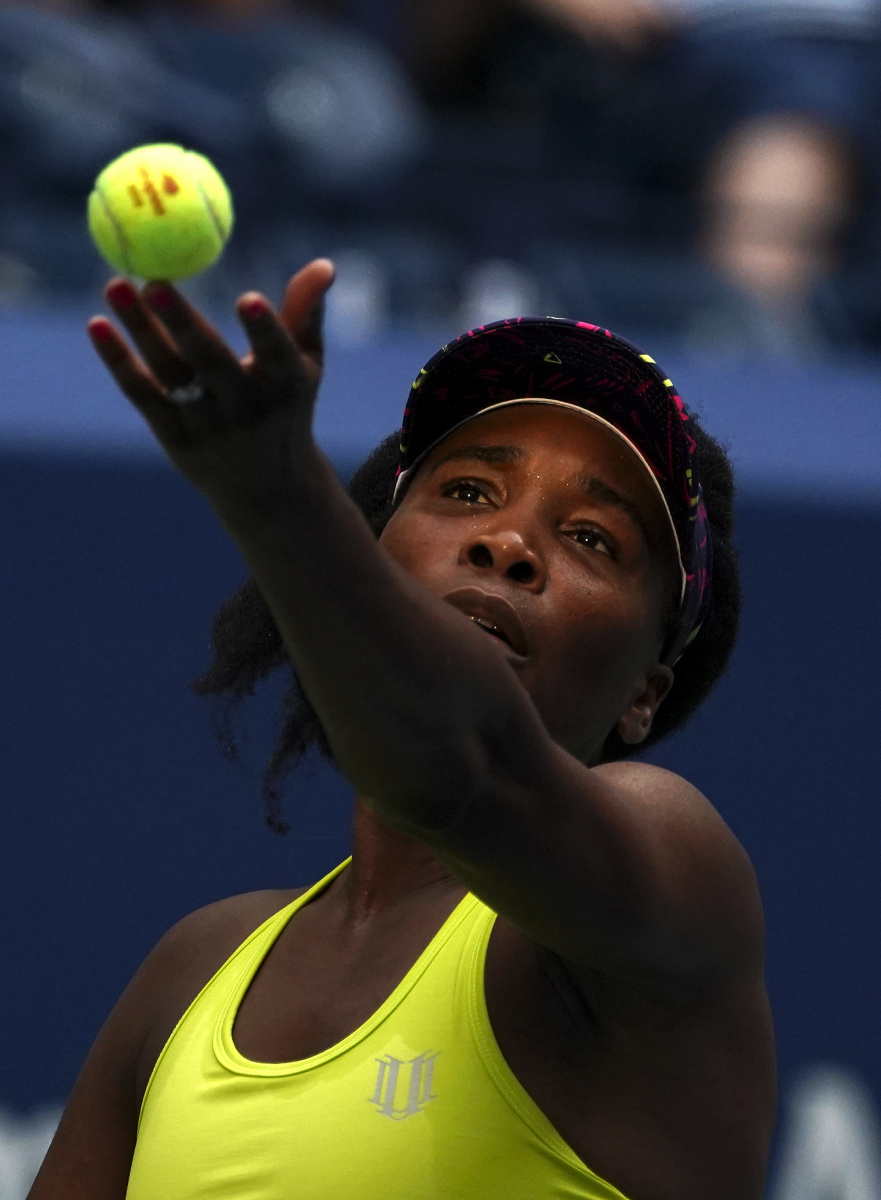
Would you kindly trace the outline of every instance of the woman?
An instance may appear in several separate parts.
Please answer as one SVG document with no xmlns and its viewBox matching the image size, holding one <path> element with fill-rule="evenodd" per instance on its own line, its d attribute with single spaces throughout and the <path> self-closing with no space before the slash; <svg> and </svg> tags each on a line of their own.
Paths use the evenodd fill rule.
<svg viewBox="0 0 881 1200">
<path fill-rule="evenodd" d="M 89 323 L 96 350 L 179 469 L 206 495 L 247 561 L 273 620 L 267 624 L 248 589 L 221 614 L 207 690 L 236 692 L 277 662 L 280 637 L 306 703 L 290 717 L 277 760 L 301 750 L 312 723 L 356 791 L 352 857 L 308 890 L 257 893 L 216 903 L 179 922 L 150 954 L 98 1036 L 31 1194 L 32 1200 L 215 1197 L 447 1198 L 578 1197 L 588 1200 L 759 1200 L 774 1109 L 773 1045 L 762 971 L 761 906 L 747 856 L 706 800 L 682 778 L 625 757 L 686 718 L 724 666 L 736 627 L 737 587 L 730 542 L 731 477 L 719 448 L 696 426 L 651 360 L 597 327 L 554 319 L 513 321 L 467 334 L 434 357 L 412 389 L 398 452 L 382 446 L 355 482 L 361 509 L 345 493 L 311 439 L 311 413 L 321 373 L 320 311 L 333 266 L 317 259 L 292 279 L 279 316 L 254 292 L 238 303 L 253 352 L 241 362 L 171 287 L 113 281 L 107 297 L 143 357 L 102 317 Z"/>
</svg>

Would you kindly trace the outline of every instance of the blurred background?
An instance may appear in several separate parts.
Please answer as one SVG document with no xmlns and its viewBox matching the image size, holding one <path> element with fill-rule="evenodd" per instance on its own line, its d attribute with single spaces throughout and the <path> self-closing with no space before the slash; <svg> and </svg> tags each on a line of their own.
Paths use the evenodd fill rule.
<svg viewBox="0 0 881 1200">
<path fill-rule="evenodd" d="M 241 890 L 312 883 L 348 853 L 346 784 L 321 762 L 301 769 L 287 787 L 292 834 L 279 840 L 262 825 L 258 787 L 282 680 L 269 683 L 240 716 L 248 739 L 240 768 L 225 764 L 211 736 L 210 713 L 186 689 L 205 664 L 211 614 L 244 571 L 204 504 L 173 474 L 91 356 L 82 328 L 108 275 L 85 230 L 85 199 L 100 168 L 134 144 L 171 140 L 209 155 L 229 181 L 236 201 L 236 229 L 222 261 L 185 288 L 236 341 L 228 314 L 238 292 L 255 286 L 276 300 L 289 274 L 317 253 L 334 257 L 339 273 L 328 306 L 328 370 L 317 433 L 344 477 L 398 422 L 411 378 L 441 343 L 472 325 L 516 314 L 569 315 L 610 327 L 653 353 L 733 456 L 740 478 L 739 522 L 746 605 L 741 645 L 729 674 L 692 724 L 652 757 L 690 777 L 717 804 L 756 862 L 768 912 L 768 975 L 777 1021 L 783 1091 L 768 1200 L 881 1200 L 881 1041 L 878 1037 L 881 741 L 874 721 L 881 646 L 881 0 L 109 0 L 0 4 L 0 498 L 4 514 L 0 617 L 5 683 L 0 737 L 0 1200 L 22 1200 L 90 1040 L 137 964 L 167 926 L 198 905 Z"/>
</svg>

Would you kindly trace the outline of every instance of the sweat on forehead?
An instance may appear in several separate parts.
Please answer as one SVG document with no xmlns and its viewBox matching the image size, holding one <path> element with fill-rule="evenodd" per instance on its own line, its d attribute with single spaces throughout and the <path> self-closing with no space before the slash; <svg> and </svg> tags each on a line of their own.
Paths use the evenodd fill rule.
<svg viewBox="0 0 881 1200">
<path fill-rule="evenodd" d="M 532 456 L 531 444 L 535 436 L 536 409 L 540 412 L 545 429 L 549 423 L 562 425 L 565 450 L 573 452 L 568 463 L 561 456 L 558 476 L 562 481 L 575 486 L 590 498 L 619 508 L 635 522 L 649 546 L 656 546 L 670 538 L 678 560 L 678 543 L 666 501 L 649 466 L 638 451 L 617 429 L 588 411 L 573 406 L 535 399 L 503 404 L 490 408 L 459 424 L 430 449 L 399 484 L 397 500 L 401 499 L 414 477 L 424 470 L 429 478 L 450 462 L 469 462 L 505 466 L 529 463 Z M 650 485 L 649 505 L 664 513 L 661 522 L 668 532 L 653 533 L 649 516 L 626 492 L 633 489 L 633 472 Z M 596 467 L 586 470 L 576 447 L 585 443 L 579 435 L 583 430 L 594 450 L 600 445 L 605 447 L 603 471 L 597 476 Z M 625 465 L 630 487 L 620 481 L 618 487 L 614 486 L 619 467 Z M 613 452 L 610 466 L 609 449 Z"/>
</svg>

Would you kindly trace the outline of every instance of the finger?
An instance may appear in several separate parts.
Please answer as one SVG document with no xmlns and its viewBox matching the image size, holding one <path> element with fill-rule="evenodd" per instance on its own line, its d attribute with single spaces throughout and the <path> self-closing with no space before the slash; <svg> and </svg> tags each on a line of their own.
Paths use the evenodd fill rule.
<svg viewBox="0 0 881 1200">
<path fill-rule="evenodd" d="M 298 380 L 305 378 L 304 366 L 299 352 L 287 331 L 281 324 L 268 301 L 258 293 L 250 292 L 242 296 L 237 303 L 237 311 L 253 351 L 253 363 L 268 377 L 277 380 L 283 379 Z"/>
<path fill-rule="evenodd" d="M 336 269 L 329 259 L 319 258 L 306 265 L 291 279 L 287 287 L 281 309 L 281 322 L 301 352 L 313 360 L 320 370 L 324 352 L 322 331 L 323 321 L 324 298 L 334 279 Z"/>
<path fill-rule="evenodd" d="M 165 328 L 147 308 L 136 287 L 127 279 L 115 278 L 105 287 L 105 296 L 119 319 L 123 324 L 155 377 L 166 389 L 182 386 L 193 380 L 193 369 L 183 358 Z"/>
<path fill-rule="evenodd" d="M 134 355 L 122 336 L 107 318 L 99 316 L 88 321 L 87 328 L 94 348 L 123 393 L 144 417 L 162 443 L 180 438 L 183 433 L 180 411 L 169 401 L 160 385 L 145 365 Z"/>
<path fill-rule="evenodd" d="M 242 378 L 242 365 L 215 328 L 168 283 L 150 283 L 144 288 L 143 296 L 150 309 L 168 331 L 186 363 L 220 398 L 232 387 L 237 388 Z"/>
</svg>

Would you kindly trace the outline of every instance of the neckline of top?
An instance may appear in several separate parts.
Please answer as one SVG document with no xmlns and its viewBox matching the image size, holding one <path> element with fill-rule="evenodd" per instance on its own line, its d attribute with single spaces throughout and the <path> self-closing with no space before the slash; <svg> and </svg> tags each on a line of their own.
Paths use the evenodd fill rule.
<svg viewBox="0 0 881 1200">
<path fill-rule="evenodd" d="M 379 1008 L 351 1033 L 325 1050 L 303 1059 L 284 1062 L 259 1062 L 243 1056 L 233 1042 L 233 1027 L 241 1004 L 260 966 L 287 925 L 300 909 L 323 892 L 351 862 L 350 856 L 322 879 L 265 922 L 252 936 L 254 949 L 247 959 L 224 1005 L 214 1031 L 214 1053 L 221 1065 L 235 1074 L 268 1077 L 288 1076 L 306 1072 L 338 1057 L 368 1036 L 402 1001 L 461 922 L 480 900 L 470 891 L 459 901 L 428 944 Z"/>
</svg>

